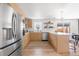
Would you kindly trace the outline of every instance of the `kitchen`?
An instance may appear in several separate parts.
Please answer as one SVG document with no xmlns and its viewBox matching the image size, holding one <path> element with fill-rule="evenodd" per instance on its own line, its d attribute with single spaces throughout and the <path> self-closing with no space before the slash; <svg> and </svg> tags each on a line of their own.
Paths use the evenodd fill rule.
<svg viewBox="0 0 79 59">
<path fill-rule="evenodd" d="M 24 37 L 23 45 L 22 44 L 23 48 L 25 49 L 23 50 L 23 55 L 29 55 L 30 53 L 29 53 L 30 51 L 28 49 L 30 49 L 31 48 L 32 49 L 33 47 L 35 47 L 35 50 L 37 49 L 37 52 L 41 52 L 41 51 L 39 51 L 39 48 L 41 50 L 41 47 L 39 47 L 39 45 L 41 46 L 42 43 L 41 42 L 48 42 L 48 44 L 50 44 L 57 53 L 57 54 L 55 54 L 55 55 L 58 55 L 58 52 L 60 55 L 75 55 L 72 52 L 74 52 L 74 50 L 72 50 L 74 48 L 74 46 L 72 48 L 68 45 L 71 44 L 69 41 L 71 40 L 74 41 L 72 40 L 72 34 L 74 34 L 74 33 L 72 33 L 71 31 L 75 32 L 75 33 L 78 33 L 78 30 L 73 29 L 73 30 L 71 28 L 73 28 L 73 27 L 78 25 L 78 20 L 72 20 L 70 19 L 70 20 L 68 20 L 66 19 L 66 20 L 59 20 L 59 21 L 58 20 L 53 20 L 53 21 L 49 22 L 50 20 L 49 20 L 43 24 L 48 24 L 49 23 L 50 24 L 50 23 L 55 25 L 53 25 L 53 27 L 50 28 L 50 30 L 48 30 L 49 29 L 49 27 L 47 29 L 46 28 L 45 29 L 44 28 L 42 30 L 36 29 L 34 31 L 32 30 L 29 32 L 26 33 Z M 52 52 L 52 54 L 44 54 L 44 55 L 54 55 L 53 53 L 55 52 Z M 36 53 L 35 55 L 42 55 L 40 53 Z M 36 21 L 37 22 L 36 24 L 41 23 L 39 21 Z M 35 53 L 35 51 L 31 51 L 31 53 Z M 33 45 L 32 48 L 29 45 Z M 35 46 L 33 42 L 35 42 Z M 42 27 L 43 25 L 39 27 Z M 38 43 L 39 41 L 40 43 Z M 49 53 L 51 53 L 51 51 Z M 35 25 L 35 22 L 34 22 Z M 33 44 L 30 43 L 33 43 Z M 34 27 L 36 27 L 34 26 Z M 55 27 L 55 26 L 57 26 Z M 79 29 L 77 28 L 77 29 Z M 52 30 L 52 29 L 54 29 Z M 40 41 L 42 41 L 40 42 Z M 40 44 L 38 45 L 38 44 Z M 47 48 L 45 47 L 45 48 Z M 33 21 L 32 21 L 33 22 Z M 43 22 L 43 21 L 42 21 Z M 52 22 L 52 23 L 51 23 Z M 48 31 L 47 31 L 48 30 Z M 77 35 L 77 34 L 76 34 Z M 27 38 L 26 38 L 27 37 Z M 46 43 L 47 44 L 47 43 Z M 26 44 L 26 45 L 25 45 Z M 43 44 L 44 45 L 44 44 Z M 73 45 L 73 44 L 72 44 Z M 29 46 L 29 47 L 28 46 Z M 35 47 L 36 46 L 36 47 Z M 48 46 L 47 46 L 48 47 Z M 50 50 L 50 49 L 49 49 Z M 71 51 L 72 50 L 72 51 Z M 27 52 L 26 51 L 27 51 Z M 26 52 L 26 53 L 25 53 Z M 71 53 L 71 54 L 70 54 Z M 31 54 L 32 55 L 32 54 Z M 34 54 L 33 55 L 34 55 Z"/>
<path fill-rule="evenodd" d="M 78 57 L 79 53 L 79 37 L 78 39 L 79 35 L 79 16 L 78 12 L 79 8 L 79 4 L 67 3 L 37 3 L 36 4 L 30 3 L 19 3 L 15 4 L 2 4 L 2 7 L 0 7 L 0 13 L 5 13 L 2 15 L 0 15 L 0 23 L 1 21 L 0 28 L 1 26 L 0 30 L 1 30 L 0 32 L 2 36 L 3 32 L 3 31 L 6 31 L 6 33 L 7 33 L 9 37 L 7 39 L 7 36 L 5 41 L 1 40 L 0 41 L 1 48 L 0 49 L 0 53 L 1 51 L 0 55 L 7 56 L 5 55 L 11 56 L 15 55 L 15 57 L 17 53 L 23 56 L 65 56 L 63 55 L 68 56 L 77 55 Z M 10 48 L 5 48 L 4 46 L 9 44 L 5 44 L 6 40 L 8 41 L 11 41 L 14 42 L 10 44 Z M 1 39 L 5 39 L 5 32 L 4 32 L 4 38 L 3 36 L 0 37 Z M 14 54 L 15 50 L 16 51 L 19 46 L 20 46 L 19 51 L 18 51 Z M 13 18 L 11 18 L 13 13 L 14 14 L 16 15 L 13 15 Z M 12 31 L 12 34 L 13 32 L 12 37 L 10 36 Z M 18 42 L 15 46 L 13 44 L 15 43 Z M 8 50 L 10 51 L 8 55 L 8 52 L 7 54 L 5 53 L 9 51 Z M 5 16 L 3 19 L 3 15 Z M 13 48 L 17 47 L 16 48 L 16 49 Z M 5 6 L 8 5 L 10 6 Z M 8 19 L 7 17 L 8 14 Z M 11 20 L 12 19 L 13 19 L 15 20 Z M 7 21 L 11 21 L 9 22 Z M 2 46 L 3 44 L 3 48 Z M 12 44 L 13 46 L 11 46 Z M 2 19 L 4 20 L 1 20 Z M 11 22 L 12 21 L 12 24 Z M 3 30 L 2 29 L 3 27 Z M 13 40 L 10 40 L 11 39 Z M 14 52 L 11 52 L 12 51 Z"/>
</svg>

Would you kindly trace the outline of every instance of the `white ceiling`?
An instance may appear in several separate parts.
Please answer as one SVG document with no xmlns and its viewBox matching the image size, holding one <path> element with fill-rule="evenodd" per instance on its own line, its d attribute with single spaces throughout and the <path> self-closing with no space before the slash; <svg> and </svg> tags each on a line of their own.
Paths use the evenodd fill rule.
<svg viewBox="0 0 79 59">
<path fill-rule="evenodd" d="M 49 18 L 54 18 L 52 17 L 58 18 L 62 18 L 60 17 L 67 18 L 79 18 L 78 14 L 79 16 L 79 4 L 75 4 L 63 3 L 20 3 L 17 5 L 21 6 L 21 7 L 25 12 L 29 18 L 36 19 Z"/>
</svg>

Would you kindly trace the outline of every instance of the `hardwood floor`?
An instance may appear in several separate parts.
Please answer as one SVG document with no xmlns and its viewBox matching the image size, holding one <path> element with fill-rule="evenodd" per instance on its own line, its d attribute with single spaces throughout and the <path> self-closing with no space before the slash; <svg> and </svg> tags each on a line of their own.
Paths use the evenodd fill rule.
<svg viewBox="0 0 79 59">
<path fill-rule="evenodd" d="M 24 49 L 22 51 L 22 56 L 68 56 L 70 54 L 61 54 L 63 55 L 56 53 L 58 52 L 55 52 L 51 45 L 47 42 L 49 41 L 31 41 L 29 45 Z M 77 53 L 75 55 L 79 56 L 79 49 L 77 49 Z M 71 56 L 73 55 L 72 53 Z"/>
<path fill-rule="evenodd" d="M 31 42 L 30 43 L 22 52 L 22 56 L 55 56 L 53 55 L 57 56 L 60 54 L 57 54 L 48 42 L 49 41 L 33 41 Z"/>
</svg>

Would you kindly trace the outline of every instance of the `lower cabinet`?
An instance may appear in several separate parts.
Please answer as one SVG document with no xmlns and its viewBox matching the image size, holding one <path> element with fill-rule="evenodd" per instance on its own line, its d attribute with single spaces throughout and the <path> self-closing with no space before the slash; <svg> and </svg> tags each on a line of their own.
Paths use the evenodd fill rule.
<svg viewBox="0 0 79 59">
<path fill-rule="evenodd" d="M 67 35 L 58 35 L 57 38 L 57 52 L 62 54 L 65 53 L 69 54 L 69 36 Z"/>
<path fill-rule="evenodd" d="M 25 47 L 29 44 L 30 40 L 30 33 L 29 32 L 24 34 L 26 35 L 23 37 L 22 44 L 22 49 L 27 48 Z"/>
<path fill-rule="evenodd" d="M 57 47 L 55 46 L 57 46 L 57 42 L 56 37 L 57 39 L 56 35 L 52 34 L 49 33 L 49 39 L 48 40 L 50 44 L 51 44 L 55 51 Z"/>
<path fill-rule="evenodd" d="M 48 40 L 49 42 L 57 53 L 63 54 L 67 53 L 65 54 L 69 54 L 69 35 L 57 35 L 50 33 L 49 34 L 49 39 Z"/>
<path fill-rule="evenodd" d="M 41 41 L 42 39 L 42 32 L 30 32 L 30 35 L 31 41 Z"/>
</svg>

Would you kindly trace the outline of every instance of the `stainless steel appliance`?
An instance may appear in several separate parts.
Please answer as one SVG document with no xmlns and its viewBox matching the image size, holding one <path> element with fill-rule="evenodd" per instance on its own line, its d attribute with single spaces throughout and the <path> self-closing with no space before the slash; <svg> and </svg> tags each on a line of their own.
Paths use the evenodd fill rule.
<svg viewBox="0 0 79 59">
<path fill-rule="evenodd" d="M 43 32 L 42 37 L 42 41 L 48 41 L 48 32 Z"/>
<path fill-rule="evenodd" d="M 20 23 L 21 25 L 21 20 L 20 15 L 13 10 L 13 8 L 11 8 L 11 7 L 6 5 L 2 5 L 1 7 L 0 5 L 0 15 L 1 13 L 0 18 L 0 56 L 15 56 L 13 55 L 17 56 L 15 55 L 20 55 L 20 50 L 21 48 L 20 49 L 21 43 L 21 35 L 22 37 L 21 32 L 21 28 Z"/>
</svg>

